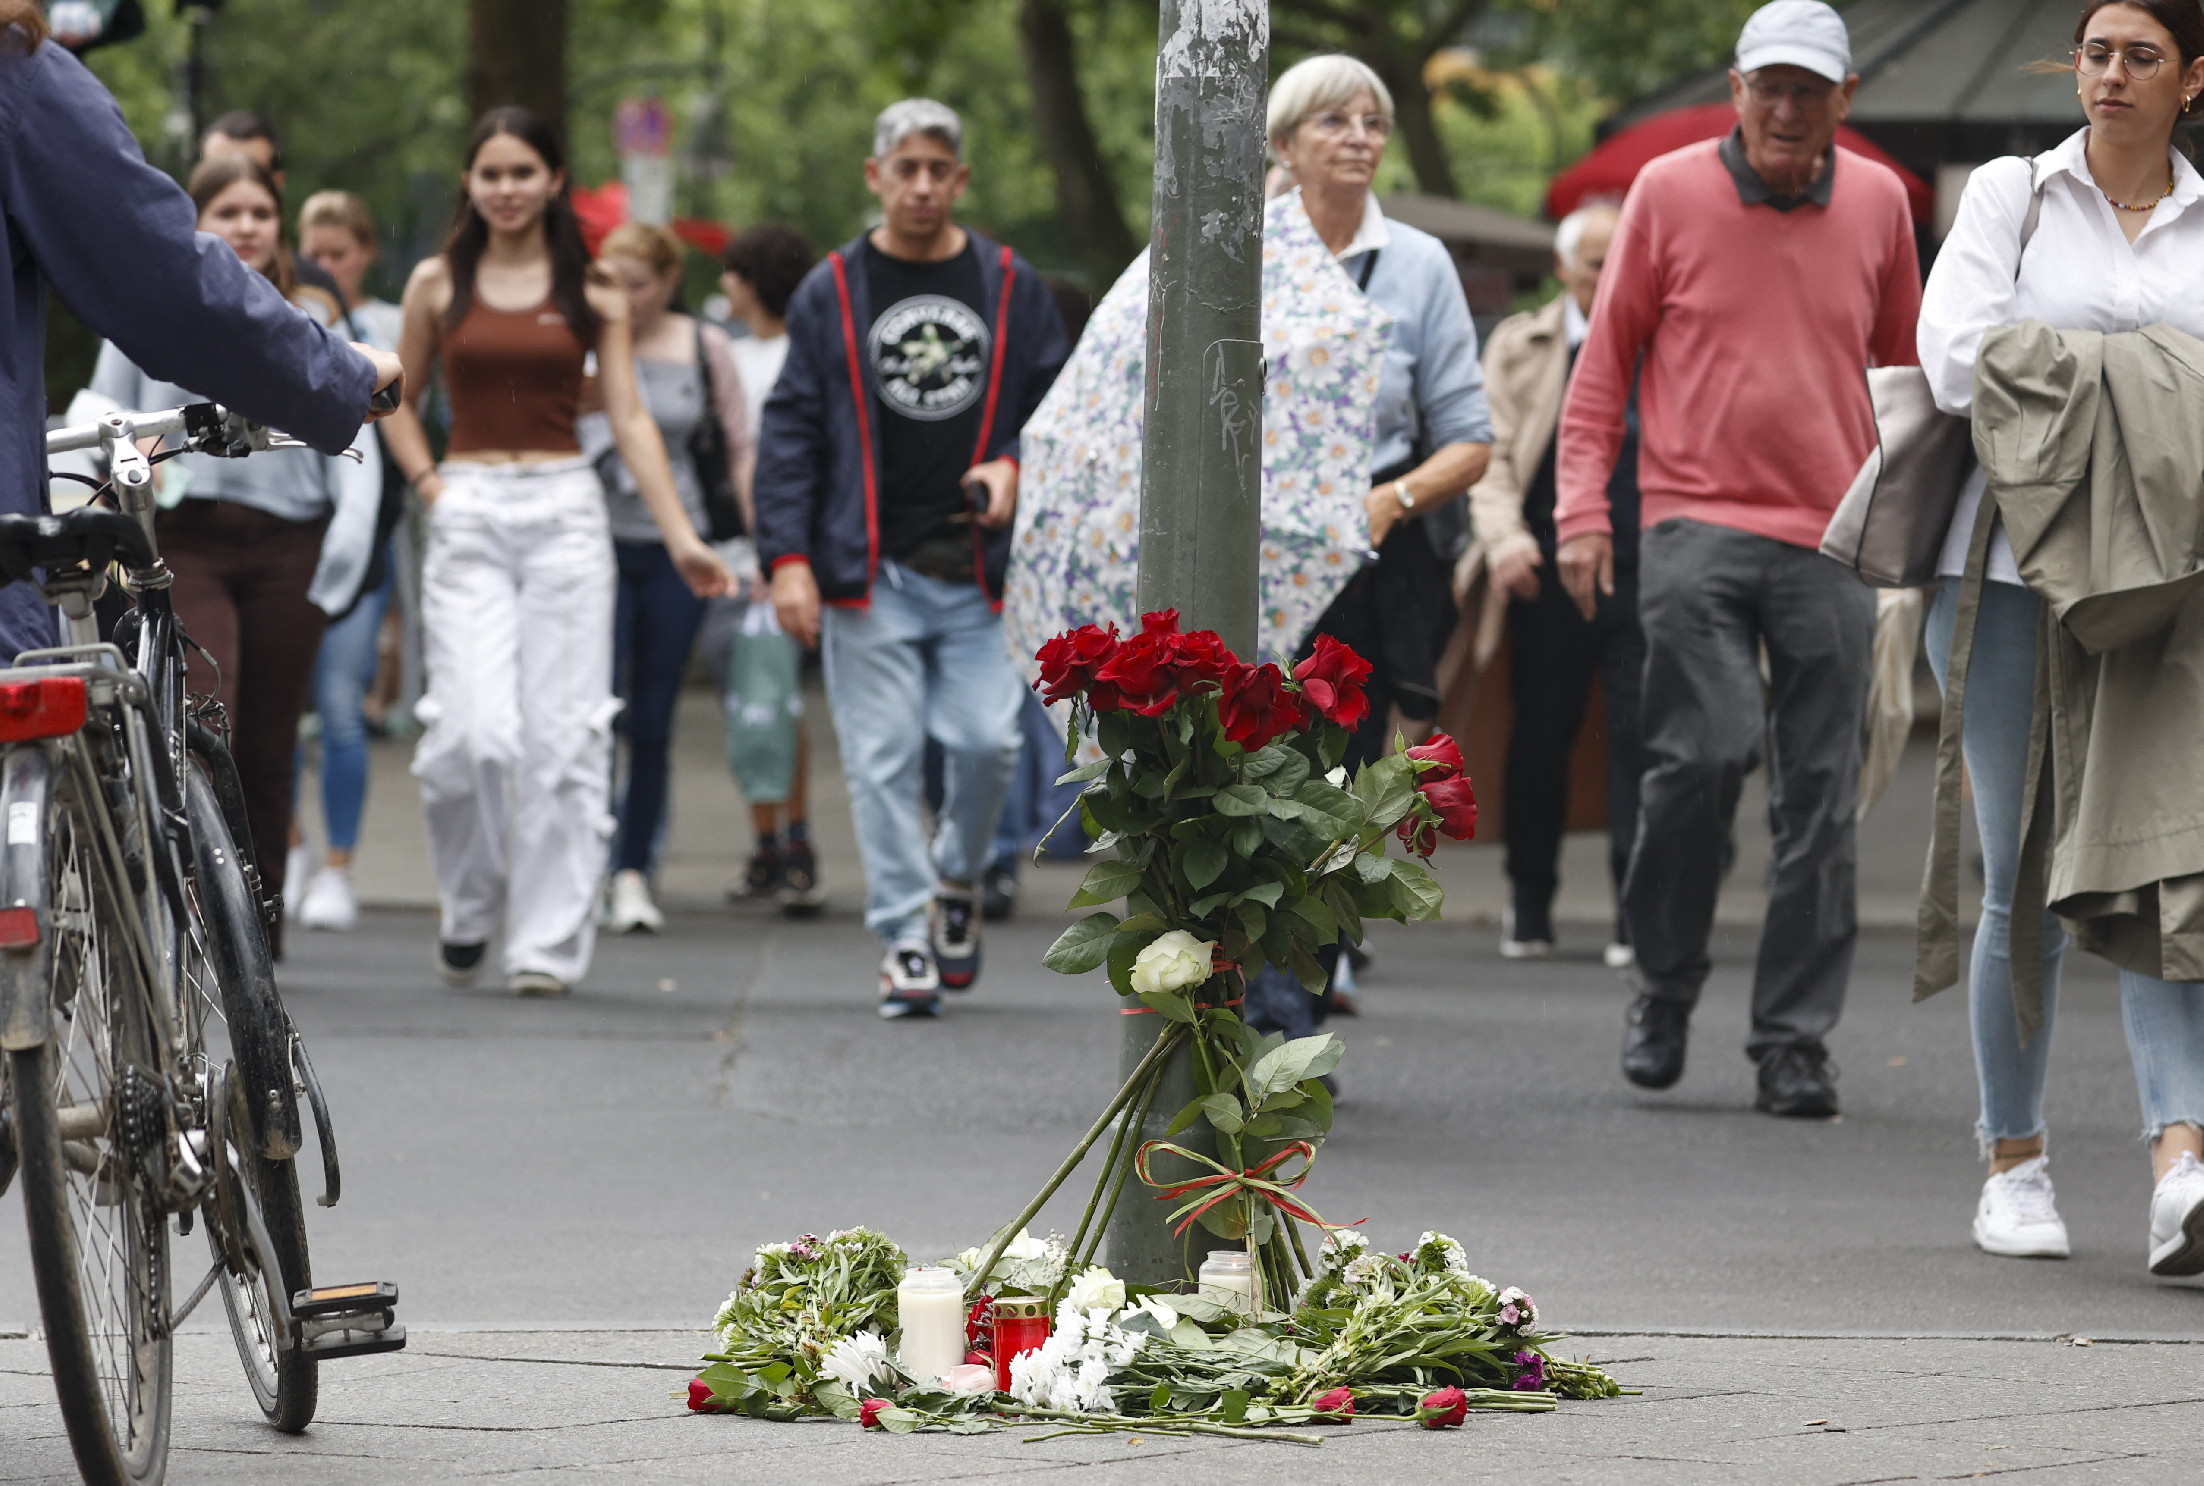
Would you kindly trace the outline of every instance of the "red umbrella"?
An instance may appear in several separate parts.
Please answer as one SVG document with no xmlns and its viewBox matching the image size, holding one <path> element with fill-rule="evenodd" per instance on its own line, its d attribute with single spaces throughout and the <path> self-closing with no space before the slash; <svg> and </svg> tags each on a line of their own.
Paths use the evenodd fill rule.
<svg viewBox="0 0 2204 1486">
<path fill-rule="evenodd" d="M 1605 195 L 1621 198 L 1646 163 L 1657 157 L 1697 142 L 1727 135 L 1737 122 L 1734 108 L 1726 102 L 1676 108 L 1615 133 L 1554 179 L 1546 198 L 1546 213 L 1557 221 L 1590 197 Z M 1849 127 L 1840 126 L 1836 140 L 1841 146 L 1893 169 L 1905 185 L 1915 222 L 1932 220 L 1936 197 L 1931 185 L 1905 168 L 1883 150 Z"/>
<path fill-rule="evenodd" d="M 586 246 L 595 255 L 606 235 L 628 219 L 627 191 L 623 182 L 613 181 L 596 188 L 575 187 L 570 190 L 570 198 L 581 226 Z M 710 257 L 716 257 L 731 237 L 731 231 L 720 223 L 706 219 L 681 218 L 668 224 L 675 236 Z"/>
</svg>

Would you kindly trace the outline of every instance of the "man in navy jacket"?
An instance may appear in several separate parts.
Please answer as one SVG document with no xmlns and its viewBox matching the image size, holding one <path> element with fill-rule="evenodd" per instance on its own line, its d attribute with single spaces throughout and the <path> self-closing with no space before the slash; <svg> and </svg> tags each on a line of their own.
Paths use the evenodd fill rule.
<svg viewBox="0 0 2204 1486">
<path fill-rule="evenodd" d="M 0 255 L 9 269 L 0 283 L 0 513 L 46 510 L 44 327 L 47 282 L 78 317 L 156 378 L 176 382 L 333 454 L 349 447 L 367 413 L 371 393 L 399 375 L 396 358 L 349 345 L 300 313 L 220 239 L 196 233 L 193 203 L 171 179 L 146 163 L 111 96 L 69 52 L 44 38 L 35 7 L 0 4 Z M 0 587 L 0 658 L 56 642 L 52 614 L 27 584 Z"/>
<path fill-rule="evenodd" d="M 881 970 L 883 1016 L 933 1015 L 941 988 L 967 989 L 978 973 L 980 920 L 973 884 L 990 860 L 995 823 L 1019 752 L 1022 687 L 1001 640 L 999 611 L 1018 486 L 1018 435 L 1070 352 L 1059 310 L 1036 271 L 1010 249 L 955 225 L 950 212 L 969 181 L 958 116 L 933 100 L 907 99 L 880 114 L 865 178 L 882 203 L 882 226 L 837 250 L 810 273 L 788 306 L 788 357 L 764 411 L 754 485 L 759 555 L 783 630 L 822 651 L 868 886 L 867 922 L 887 947 Z M 946 795 L 930 850 L 919 814 L 921 758 L 928 735 L 944 750 Z"/>
</svg>

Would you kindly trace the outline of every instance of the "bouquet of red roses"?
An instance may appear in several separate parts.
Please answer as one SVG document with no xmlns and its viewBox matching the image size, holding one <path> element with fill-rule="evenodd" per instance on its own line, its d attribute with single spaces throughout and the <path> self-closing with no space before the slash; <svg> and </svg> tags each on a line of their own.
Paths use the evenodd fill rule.
<svg viewBox="0 0 2204 1486">
<path fill-rule="evenodd" d="M 1064 933 L 1045 957 L 1050 968 L 1074 974 L 1107 965 L 1113 986 L 1176 1020 L 1190 1019 L 1189 988 L 1211 979 L 1210 967 L 1177 963 L 1143 975 L 1140 961 L 1168 935 L 1210 944 L 1215 965 L 1248 974 L 1266 961 L 1294 974 L 1314 992 L 1324 980 L 1314 952 L 1343 938 L 1360 941 L 1364 918 L 1429 919 L 1439 915 L 1440 889 L 1420 864 L 1384 852 L 1388 834 L 1427 858 L 1440 834 L 1467 840 L 1474 832 L 1477 804 L 1457 746 L 1445 733 L 1348 774 L 1339 766 L 1370 705 L 1363 689 L 1372 667 L 1349 647 L 1323 635 L 1289 678 L 1276 664 L 1245 664 L 1211 632 L 1180 633 L 1176 610 L 1145 615 L 1140 633 L 1127 637 L 1091 624 L 1058 636 L 1038 652 L 1044 700 L 1072 704 L 1067 761 L 1088 734 L 1104 757 L 1064 776 L 1088 784 L 1077 806 L 1098 850 L 1113 853 L 1091 869 L 1071 907 L 1095 907 L 1124 899 L 1128 914 L 1094 913 Z"/>
<path fill-rule="evenodd" d="M 1322 1081 L 1342 1050 L 1328 1034 L 1294 1040 L 1259 1035 L 1237 1015 L 1246 979 L 1267 962 L 1319 993 L 1326 979 L 1317 952 L 1344 939 L 1359 941 L 1365 918 L 1436 919 L 1440 888 L 1420 863 L 1386 854 L 1389 836 L 1426 858 L 1441 834 L 1465 840 L 1474 832 L 1476 801 L 1456 744 L 1443 734 L 1348 773 L 1342 766 L 1352 733 L 1367 717 L 1369 662 L 1328 636 L 1287 676 L 1277 665 L 1244 663 L 1212 632 L 1181 633 L 1176 610 L 1147 614 L 1137 635 L 1087 625 L 1054 638 L 1038 652 L 1045 700 L 1070 704 L 1067 763 L 1090 735 L 1102 757 L 1063 776 L 1086 785 L 1076 805 L 1100 855 L 1069 906 L 1097 909 L 1058 937 L 1043 962 L 1068 975 L 1106 967 L 1112 987 L 1162 1024 L 1154 1045 L 1071 1156 L 976 1268 L 973 1289 L 989 1274 L 1009 1235 L 1027 1223 L 1114 1120 L 1118 1130 L 1071 1247 L 1067 1276 L 1093 1254 L 1128 1173 L 1155 1189 L 1182 1233 L 1193 1222 L 1224 1238 L 1244 1240 L 1255 1257 L 1258 1294 L 1280 1304 L 1311 1271 L 1295 1225 L 1322 1221 L 1294 1195 L 1331 1124 L 1331 1099 Z M 1197 1094 L 1157 1141 L 1137 1142 L 1173 1051 L 1189 1043 Z M 1169 1142 L 1199 1122 L 1215 1133 L 1214 1155 Z"/>
</svg>

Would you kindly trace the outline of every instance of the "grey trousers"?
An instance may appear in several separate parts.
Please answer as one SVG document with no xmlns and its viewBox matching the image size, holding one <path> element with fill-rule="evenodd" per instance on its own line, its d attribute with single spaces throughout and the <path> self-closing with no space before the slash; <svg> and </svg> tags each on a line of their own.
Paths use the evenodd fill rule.
<svg viewBox="0 0 2204 1486">
<path fill-rule="evenodd" d="M 1642 781 L 1640 818 L 1622 898 L 1643 989 L 1657 998 L 1693 1006 L 1711 966 L 1708 941 L 1743 779 L 1768 753 L 1773 847 L 1766 914 L 1754 978 L 1749 1056 L 1789 1046 L 1816 1048 L 1841 1014 L 1857 934 L 1855 817 L 1875 614 L 1872 590 L 1814 551 L 1724 527 L 1672 519 L 1644 533 L 1639 609 L 1647 650 L 1642 706 L 1649 768 Z"/>
</svg>

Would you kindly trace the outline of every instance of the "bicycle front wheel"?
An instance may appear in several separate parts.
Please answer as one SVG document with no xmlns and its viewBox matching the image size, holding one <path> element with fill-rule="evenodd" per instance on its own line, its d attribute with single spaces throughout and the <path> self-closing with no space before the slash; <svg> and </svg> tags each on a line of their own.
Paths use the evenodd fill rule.
<svg viewBox="0 0 2204 1486">
<path fill-rule="evenodd" d="M 47 806 L 45 839 L 50 931 L 51 1034 L 44 1046 L 8 1053 L 22 1195 L 35 1280 L 58 1399 L 80 1472 L 90 1486 L 152 1486 L 165 1472 L 172 1388 L 166 1212 L 160 1201 L 167 1119 L 148 996 L 124 940 L 133 930 L 63 777 Z"/>
</svg>

